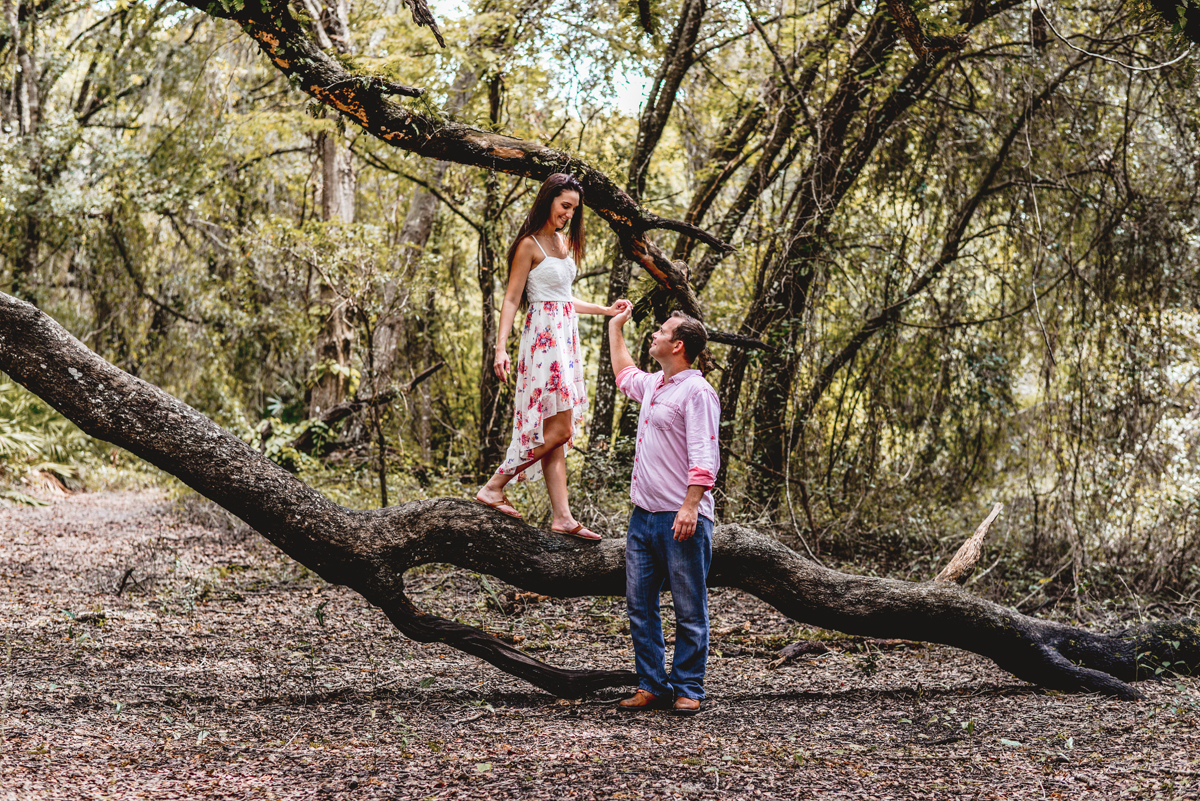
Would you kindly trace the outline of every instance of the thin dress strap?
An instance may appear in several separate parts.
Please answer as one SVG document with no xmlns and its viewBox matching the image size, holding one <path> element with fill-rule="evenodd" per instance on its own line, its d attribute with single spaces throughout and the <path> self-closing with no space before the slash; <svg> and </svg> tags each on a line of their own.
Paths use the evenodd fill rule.
<svg viewBox="0 0 1200 801">
<path fill-rule="evenodd" d="M 530 236 L 534 241 L 543 254 L 543 258 L 550 258 L 546 252 L 534 235 L 531 234 Z"/>
</svg>

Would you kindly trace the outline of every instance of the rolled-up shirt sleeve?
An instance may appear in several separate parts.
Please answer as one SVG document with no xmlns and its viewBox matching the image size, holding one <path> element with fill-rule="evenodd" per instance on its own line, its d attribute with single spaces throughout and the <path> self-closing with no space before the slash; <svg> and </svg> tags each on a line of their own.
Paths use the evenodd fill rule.
<svg viewBox="0 0 1200 801">
<path fill-rule="evenodd" d="M 687 484 L 710 488 L 714 485 L 720 466 L 719 445 L 720 403 L 714 390 L 707 389 L 692 394 L 685 407 L 686 422 L 688 467 Z"/>
<path fill-rule="evenodd" d="M 643 401 L 649 381 L 647 379 L 653 380 L 652 375 L 639 369 L 635 365 L 630 365 L 622 370 L 616 377 L 616 384 L 618 389 L 632 400 L 639 403 Z"/>
</svg>

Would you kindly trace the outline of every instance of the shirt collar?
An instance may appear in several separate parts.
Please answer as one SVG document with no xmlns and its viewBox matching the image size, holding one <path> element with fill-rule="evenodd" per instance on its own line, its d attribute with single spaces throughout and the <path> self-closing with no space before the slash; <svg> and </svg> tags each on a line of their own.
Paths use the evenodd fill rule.
<svg viewBox="0 0 1200 801">
<path fill-rule="evenodd" d="M 668 381 L 663 373 L 658 383 L 660 388 L 664 386 L 668 383 L 676 384 L 690 377 L 695 374 L 697 375 L 701 374 L 699 370 L 694 368 L 689 368 L 676 374 Z"/>
</svg>

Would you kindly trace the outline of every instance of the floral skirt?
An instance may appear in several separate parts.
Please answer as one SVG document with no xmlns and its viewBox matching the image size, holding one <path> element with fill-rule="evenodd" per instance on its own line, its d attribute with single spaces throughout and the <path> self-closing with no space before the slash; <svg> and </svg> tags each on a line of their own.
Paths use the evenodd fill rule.
<svg viewBox="0 0 1200 801">
<path fill-rule="evenodd" d="M 546 419 L 568 410 L 572 413 L 572 442 L 587 403 L 576 313 L 570 301 L 530 302 L 521 339 L 515 374 L 514 422 L 511 443 L 499 472 L 508 475 L 516 475 L 517 481 L 538 480 L 542 474 L 540 460 L 520 470 L 531 458 L 530 453 L 544 442 L 543 424 Z"/>
</svg>

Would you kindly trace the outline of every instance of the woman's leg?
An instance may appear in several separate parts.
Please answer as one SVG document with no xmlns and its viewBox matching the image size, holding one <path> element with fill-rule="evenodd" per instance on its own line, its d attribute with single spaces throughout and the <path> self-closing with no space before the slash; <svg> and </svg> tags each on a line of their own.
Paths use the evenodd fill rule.
<svg viewBox="0 0 1200 801">
<path fill-rule="evenodd" d="M 551 530 L 570 532 L 579 525 L 570 510 L 567 480 L 566 451 L 565 443 L 569 441 L 572 430 L 572 412 L 563 412 L 548 420 L 544 426 L 545 438 L 547 442 L 559 442 L 557 446 L 542 457 L 542 471 L 552 508 Z M 595 536 L 588 530 L 575 535 L 590 538 Z"/>
<path fill-rule="evenodd" d="M 571 411 L 565 411 L 543 421 L 543 443 L 531 451 L 530 460 L 521 465 L 510 474 L 496 472 L 480 490 L 476 497 L 488 503 L 497 503 L 502 500 L 505 486 L 523 470 L 538 461 L 543 461 L 543 472 L 546 466 L 545 457 L 556 450 L 563 451 L 562 446 L 570 440 L 572 432 Z M 562 482 L 563 498 L 566 492 L 565 456 Z M 552 508 L 557 508 L 554 504 L 554 494 L 551 490 Z M 551 486 L 547 476 L 547 488 Z M 575 527 L 573 521 L 570 527 Z"/>
<path fill-rule="evenodd" d="M 566 531 L 573 529 L 577 524 L 570 511 L 568 495 L 565 447 L 561 445 L 542 459 L 542 470 L 552 509 L 551 529 Z"/>
</svg>

